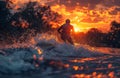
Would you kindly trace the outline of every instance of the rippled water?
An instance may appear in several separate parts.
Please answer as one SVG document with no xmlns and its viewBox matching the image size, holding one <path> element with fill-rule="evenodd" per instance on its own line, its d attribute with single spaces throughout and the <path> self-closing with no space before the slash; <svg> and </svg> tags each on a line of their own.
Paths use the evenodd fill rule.
<svg viewBox="0 0 120 78">
<path fill-rule="evenodd" d="M 33 45 L 35 46 L 26 47 L 28 48 L 4 48 L 0 49 L 0 78 L 120 78 L 120 50 L 118 49 L 113 48 L 97 47 L 92 47 L 81 45 L 72 46 L 72 45 L 62 43 L 57 43 L 56 41 L 52 40 L 47 41 L 45 40 L 41 40 L 36 44 Z"/>
</svg>

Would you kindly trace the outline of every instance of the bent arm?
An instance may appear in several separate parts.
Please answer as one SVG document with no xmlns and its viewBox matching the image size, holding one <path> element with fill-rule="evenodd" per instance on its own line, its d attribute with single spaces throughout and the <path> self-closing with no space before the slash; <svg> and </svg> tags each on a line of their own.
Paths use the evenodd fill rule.
<svg viewBox="0 0 120 78">
<path fill-rule="evenodd" d="M 61 33 L 61 28 L 62 30 L 63 24 L 58 30 L 59 33 Z"/>
</svg>

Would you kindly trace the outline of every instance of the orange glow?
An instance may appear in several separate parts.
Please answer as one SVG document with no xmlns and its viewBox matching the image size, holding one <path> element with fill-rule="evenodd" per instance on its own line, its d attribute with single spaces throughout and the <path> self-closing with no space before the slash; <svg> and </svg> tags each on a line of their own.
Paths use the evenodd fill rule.
<svg viewBox="0 0 120 78">
<path fill-rule="evenodd" d="M 107 75 L 111 78 L 115 78 L 115 73 L 113 72 L 111 72 Z"/>
<path fill-rule="evenodd" d="M 21 7 L 16 5 L 14 8 L 14 10 L 16 10 L 20 8 Z"/>
<path fill-rule="evenodd" d="M 92 74 L 94 77 L 98 75 L 96 74 L 98 73 L 94 72 Z"/>
<path fill-rule="evenodd" d="M 101 5 L 97 5 L 95 10 L 90 10 L 86 7 L 84 7 L 76 6 L 79 5 L 79 4 L 76 5 L 75 9 L 73 10 L 67 9 L 69 8 L 64 5 L 60 5 L 58 4 L 51 7 L 51 9 L 56 12 L 57 12 L 62 15 L 63 15 L 64 20 L 68 18 L 71 20 L 71 24 L 74 26 L 75 30 L 75 32 L 85 32 L 92 28 L 97 28 L 105 32 L 108 31 L 109 31 L 111 21 L 115 20 L 119 20 L 120 15 L 118 14 L 115 16 L 110 14 L 109 12 L 113 11 L 115 8 L 116 7 L 112 7 L 107 10 L 105 10 L 101 11 L 99 8 L 100 6 L 105 7 Z"/>
<path fill-rule="evenodd" d="M 43 52 L 39 49 L 37 49 L 39 55 L 43 54 L 41 53 Z"/>
<path fill-rule="evenodd" d="M 76 74 L 71 77 L 73 78 L 86 78 L 86 75 L 84 74 Z"/>
<path fill-rule="evenodd" d="M 120 22 L 120 12 L 117 12 L 116 15 L 112 15 L 111 12 L 113 12 L 116 8 L 120 8 L 117 6 L 113 6 L 109 7 L 109 8 L 104 6 L 100 4 L 96 5 L 94 9 L 89 9 L 89 5 L 87 8 L 87 6 L 81 7 L 79 3 L 76 3 L 76 7 L 75 5 L 74 9 L 70 9 L 68 8 L 72 6 L 67 7 L 67 6 L 63 4 L 61 5 L 59 4 L 60 0 L 58 0 L 58 5 L 57 3 L 53 5 L 51 5 L 51 9 L 59 14 L 63 16 L 63 21 L 59 24 L 53 23 L 55 22 L 50 21 L 50 24 L 54 25 L 53 26 L 53 28 L 57 28 L 59 26 L 57 25 L 62 25 L 64 23 L 65 19 L 69 18 L 71 20 L 71 24 L 74 26 L 75 30 L 75 32 L 86 32 L 90 29 L 93 28 L 97 28 L 105 32 L 109 31 L 110 27 L 110 25 L 111 21 L 115 20 L 119 22 Z M 20 7 L 24 6 L 24 3 L 31 1 L 36 1 L 40 4 L 42 5 L 46 5 L 47 2 L 51 2 L 55 0 L 21 0 L 23 1 L 19 0 L 9 0 L 14 3 L 13 9 L 15 9 L 15 10 L 19 8 Z M 72 2 L 72 0 L 68 0 L 68 2 L 66 3 L 71 4 Z"/>
<path fill-rule="evenodd" d="M 83 63 L 87 61 L 89 61 L 97 59 L 98 58 L 85 58 L 81 59 L 78 59 L 70 60 L 70 62 L 74 62 L 77 63 L 75 62 Z"/>
<path fill-rule="evenodd" d="M 73 66 L 73 68 L 75 71 L 79 70 L 79 67 L 77 66 Z"/>
<path fill-rule="evenodd" d="M 36 42 L 34 38 L 31 38 L 30 43 L 34 45 L 35 43 L 36 45 Z"/>
<path fill-rule="evenodd" d="M 112 68 L 112 64 L 108 64 L 108 67 L 109 69 Z"/>
<path fill-rule="evenodd" d="M 73 78 L 117 78 L 114 74 L 114 72 L 110 72 L 109 75 L 105 75 L 107 74 L 93 72 L 94 74 L 93 75 L 85 74 L 75 74 L 70 77 Z"/>
<path fill-rule="evenodd" d="M 65 68 L 69 68 L 71 66 L 69 64 L 65 64 L 64 66 Z"/>
<path fill-rule="evenodd" d="M 78 28 L 76 24 L 72 24 L 74 28 L 74 32 L 81 32 L 80 28 L 79 27 Z"/>
<path fill-rule="evenodd" d="M 43 57 L 39 57 L 39 61 L 43 61 L 44 58 Z"/>
<path fill-rule="evenodd" d="M 74 28 L 75 33 L 76 32 L 80 32 L 81 30 L 77 28 Z"/>
<path fill-rule="evenodd" d="M 29 25 L 30 24 L 26 22 L 28 21 L 24 21 L 24 20 L 20 23 L 22 28 L 28 28 Z"/>
<path fill-rule="evenodd" d="M 102 78 L 104 76 L 102 74 L 98 74 L 97 78 Z"/>
<path fill-rule="evenodd" d="M 15 22 L 17 21 L 12 21 L 11 25 L 12 24 L 14 26 L 16 26 L 24 28 L 28 28 L 29 27 L 29 23 L 27 21 L 20 18 L 19 19 L 19 23 Z"/>
</svg>

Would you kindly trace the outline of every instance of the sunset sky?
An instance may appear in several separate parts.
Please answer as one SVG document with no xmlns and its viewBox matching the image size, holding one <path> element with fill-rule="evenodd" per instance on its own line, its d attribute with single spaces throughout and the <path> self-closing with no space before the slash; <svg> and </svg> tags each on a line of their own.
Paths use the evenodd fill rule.
<svg viewBox="0 0 120 78">
<path fill-rule="evenodd" d="M 109 30 L 110 24 L 111 21 L 115 20 L 119 22 L 120 22 L 120 0 L 52 0 L 54 1 L 48 4 L 50 4 L 54 7 L 51 8 L 56 11 L 63 15 L 64 15 L 65 18 L 70 18 L 72 21 L 72 23 L 75 27 L 76 25 L 76 28 L 81 30 L 82 31 L 86 30 L 93 27 L 98 28 L 104 31 Z"/>
<path fill-rule="evenodd" d="M 71 23 L 72 23 L 76 30 L 77 31 L 86 31 L 91 28 L 97 28 L 105 32 L 109 30 L 111 21 L 117 20 L 115 21 L 120 22 L 120 0 L 23 0 L 25 1 L 17 0 L 11 0 L 16 4 L 21 6 L 24 2 L 31 1 L 38 1 L 40 4 L 45 5 L 50 5 L 52 10 L 59 13 L 59 14 L 63 15 L 64 19 L 68 19 L 67 18 L 71 19 Z"/>
</svg>

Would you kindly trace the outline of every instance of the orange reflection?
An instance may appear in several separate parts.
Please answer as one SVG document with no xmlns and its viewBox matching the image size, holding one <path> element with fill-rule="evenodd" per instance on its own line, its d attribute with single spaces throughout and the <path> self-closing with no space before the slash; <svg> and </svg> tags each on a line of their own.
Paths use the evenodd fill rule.
<svg viewBox="0 0 120 78">
<path fill-rule="evenodd" d="M 108 67 L 109 69 L 112 68 L 112 64 L 108 64 Z"/>
<path fill-rule="evenodd" d="M 73 66 L 73 68 L 75 71 L 79 70 L 79 66 Z"/>
<path fill-rule="evenodd" d="M 115 78 L 115 76 L 114 72 L 111 72 L 107 75 L 111 78 Z"/>
<path fill-rule="evenodd" d="M 64 64 L 65 69 L 66 68 L 69 68 L 71 66 L 68 64 Z"/>
<path fill-rule="evenodd" d="M 44 61 L 42 60 L 44 59 L 42 55 L 40 58 L 39 56 L 39 61 Z"/>
<path fill-rule="evenodd" d="M 94 72 L 92 74 L 94 77 L 98 75 L 96 74 L 98 73 Z"/>
<path fill-rule="evenodd" d="M 39 49 L 37 49 L 39 55 L 43 54 L 41 53 L 43 52 Z"/>
<path fill-rule="evenodd" d="M 79 74 L 75 74 L 70 77 L 72 78 L 117 78 L 114 74 L 114 72 L 110 72 L 108 75 L 106 74 L 93 72 L 93 74 L 81 74 L 83 73 Z"/>
<path fill-rule="evenodd" d="M 98 58 L 81 58 L 83 59 L 78 59 L 70 60 L 70 62 L 75 62 L 79 63 L 79 62 L 83 63 L 87 61 L 91 61 L 96 59 Z"/>
</svg>

